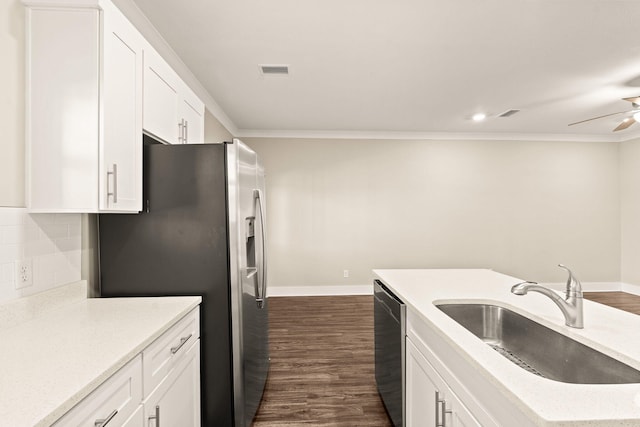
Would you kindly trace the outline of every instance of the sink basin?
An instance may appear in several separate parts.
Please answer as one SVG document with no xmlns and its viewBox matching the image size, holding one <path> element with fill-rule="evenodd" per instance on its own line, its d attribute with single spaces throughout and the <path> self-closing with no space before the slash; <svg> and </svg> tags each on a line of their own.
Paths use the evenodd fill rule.
<svg viewBox="0 0 640 427">
<path fill-rule="evenodd" d="M 584 384 L 613 384 L 640 383 L 640 371 L 512 311 L 499 306 L 483 304 L 438 304 L 438 308 L 513 363 L 530 372 L 545 378 L 567 383 Z"/>
</svg>

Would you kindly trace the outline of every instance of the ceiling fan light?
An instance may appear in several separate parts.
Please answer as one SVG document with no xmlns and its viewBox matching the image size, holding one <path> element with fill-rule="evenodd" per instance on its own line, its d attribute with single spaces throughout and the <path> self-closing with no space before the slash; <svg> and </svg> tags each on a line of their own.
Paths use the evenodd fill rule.
<svg viewBox="0 0 640 427">
<path fill-rule="evenodd" d="M 480 122 L 486 119 L 486 114 L 482 113 L 477 113 L 472 116 L 472 120 L 476 122 Z"/>
<path fill-rule="evenodd" d="M 638 112 L 637 112 L 633 114 L 633 118 L 636 122 L 640 122 L 640 111 Z"/>
</svg>

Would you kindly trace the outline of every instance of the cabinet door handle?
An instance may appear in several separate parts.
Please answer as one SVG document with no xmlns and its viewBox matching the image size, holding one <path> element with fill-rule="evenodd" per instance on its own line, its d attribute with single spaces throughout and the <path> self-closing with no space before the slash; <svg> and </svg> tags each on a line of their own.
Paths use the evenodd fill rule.
<svg viewBox="0 0 640 427">
<path fill-rule="evenodd" d="M 117 415 L 118 411 L 117 409 L 111 412 L 105 419 L 97 419 L 94 423 L 94 427 L 104 427 Z"/>
<path fill-rule="evenodd" d="M 117 183 L 118 179 L 117 174 L 117 164 L 114 163 L 112 166 L 112 170 L 111 172 L 107 171 L 107 198 L 112 195 L 113 199 L 113 204 L 117 203 Z M 113 179 L 113 191 L 109 193 L 109 176 L 111 175 Z"/>
<path fill-rule="evenodd" d="M 435 427 L 443 427 L 443 425 L 440 421 L 440 404 L 441 400 L 439 396 L 439 392 L 435 390 Z"/>
<path fill-rule="evenodd" d="M 178 140 L 180 144 L 184 143 L 184 118 L 183 120 L 182 118 L 180 123 L 178 123 L 179 131 L 179 135 Z"/>
<path fill-rule="evenodd" d="M 446 427 L 447 425 L 446 418 L 446 414 L 452 414 L 452 410 L 446 410 L 446 400 L 440 398 L 440 394 L 437 390 L 435 393 L 435 427 Z"/>
<path fill-rule="evenodd" d="M 180 339 L 180 343 L 178 346 L 174 347 L 171 348 L 171 353 L 173 354 L 177 353 L 180 349 L 182 347 L 183 347 L 186 342 L 191 338 L 193 334 L 189 334 L 189 335 Z"/>
<path fill-rule="evenodd" d="M 160 427 L 160 409 L 159 405 L 156 405 L 155 410 L 155 415 L 153 415 L 149 417 L 148 418 L 149 421 L 154 420 L 155 420 L 155 427 Z"/>
<path fill-rule="evenodd" d="M 184 142 L 185 144 L 188 143 L 188 121 L 185 120 L 184 123 Z"/>
</svg>

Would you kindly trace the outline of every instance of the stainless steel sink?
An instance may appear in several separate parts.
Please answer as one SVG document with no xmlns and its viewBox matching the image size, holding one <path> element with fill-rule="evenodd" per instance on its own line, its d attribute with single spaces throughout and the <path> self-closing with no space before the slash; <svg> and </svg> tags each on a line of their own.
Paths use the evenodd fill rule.
<svg viewBox="0 0 640 427">
<path fill-rule="evenodd" d="M 438 304 L 438 308 L 502 355 L 520 367 L 542 377 L 566 383 L 587 384 L 613 384 L 640 383 L 640 371 L 512 311 L 498 306 L 482 304 Z"/>
</svg>

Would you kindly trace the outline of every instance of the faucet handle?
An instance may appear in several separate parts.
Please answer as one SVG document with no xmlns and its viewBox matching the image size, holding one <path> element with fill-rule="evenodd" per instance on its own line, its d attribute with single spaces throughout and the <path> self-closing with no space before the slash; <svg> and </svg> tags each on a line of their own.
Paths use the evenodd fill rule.
<svg viewBox="0 0 640 427">
<path fill-rule="evenodd" d="M 567 300 L 570 296 L 582 297 L 582 288 L 580 282 L 569 268 L 562 264 L 558 264 L 558 268 L 559 267 L 567 271 L 569 275 L 567 279 L 566 288 L 566 296 Z"/>
</svg>

